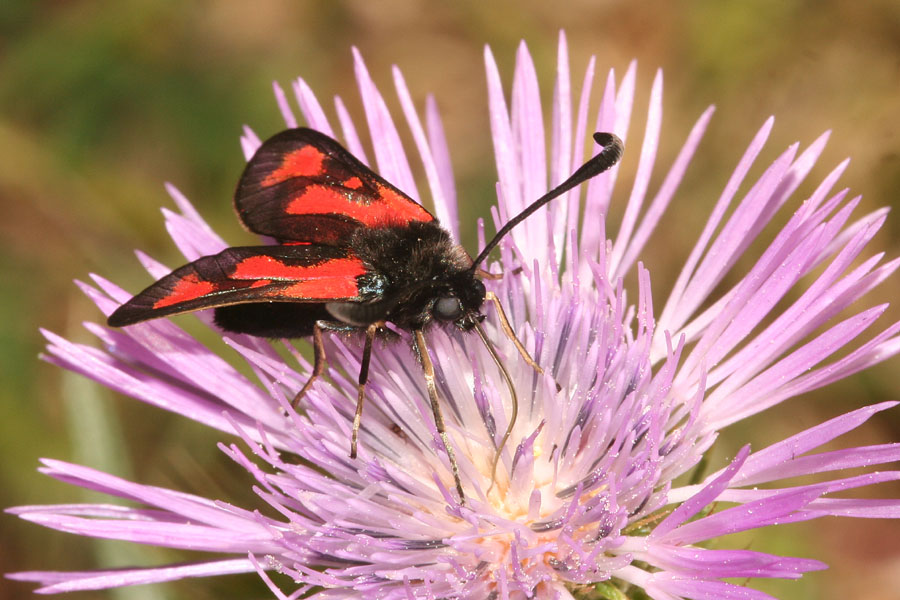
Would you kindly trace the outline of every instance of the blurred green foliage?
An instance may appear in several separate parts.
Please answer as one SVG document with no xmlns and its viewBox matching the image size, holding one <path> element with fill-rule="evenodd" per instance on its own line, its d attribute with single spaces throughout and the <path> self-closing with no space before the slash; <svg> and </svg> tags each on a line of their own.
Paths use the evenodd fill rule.
<svg viewBox="0 0 900 600">
<path fill-rule="evenodd" d="M 84 493 L 41 477 L 35 470 L 39 456 L 81 461 L 141 481 L 250 504 L 245 477 L 216 451 L 217 435 L 70 377 L 36 359 L 43 345 L 39 326 L 86 342 L 80 322 L 101 318 L 70 281 L 96 271 L 134 291 L 149 282 L 130 251 L 138 247 L 174 266 L 180 259 L 165 234 L 158 208 L 171 205 L 161 183 L 173 181 L 222 235 L 236 244 L 248 238 L 233 219 L 229 200 L 243 161 L 237 139 L 245 122 L 265 137 L 281 127 L 269 83 L 304 76 L 328 108 L 330 95 L 340 94 L 359 117 L 349 47 L 357 45 L 394 109 L 389 64 L 400 65 L 420 107 L 427 92 L 435 93 L 442 108 L 467 222 L 486 212 L 495 178 L 487 127 L 482 48 L 490 43 L 508 83 L 518 40 L 526 39 L 550 100 L 558 29 L 567 30 L 576 86 L 589 55 L 597 54 L 599 74 L 612 65 L 620 74 L 634 56 L 640 60 L 638 102 L 645 102 L 654 68 L 663 67 L 667 76 L 662 161 L 673 156 L 694 118 L 710 103 L 718 103 L 718 113 L 667 222 L 647 256 L 658 302 L 693 240 L 685 231 L 697 230 L 748 140 L 769 113 L 779 116 L 766 158 L 797 139 L 807 144 L 824 129 L 834 128 L 834 138 L 812 180 L 849 154 L 855 161 L 843 182 L 864 195 L 864 210 L 897 202 L 900 179 L 900 4 L 893 0 L 869 1 L 649 2 L 429 2 L 271 1 L 263 3 L 157 0 L 3 0 L 0 9 L 0 293 L 0 505 L 81 501 Z M 900 527 L 895 523 L 831 521 L 748 536 L 730 543 L 820 558 L 833 564 L 833 570 L 793 583 L 763 583 L 764 589 L 788 599 L 900 598 L 891 582 L 900 578 Z M 1 521 L 0 570 L 70 569 L 176 560 L 170 552 L 102 544 L 44 530 L 5 515 Z M 757 448 L 853 407 L 900 396 L 894 362 L 736 428 L 722 446 L 725 454 L 748 440 Z M 262 585 L 251 576 L 71 597 L 174 598 L 267 597 Z M 896 411 L 875 421 L 845 444 L 896 441 L 900 427 Z M 892 217 L 878 241 L 891 257 L 898 255 L 897 217 Z M 30 597 L 30 585 L 6 582 L 0 598 Z M 899 297 L 897 277 L 875 296 L 882 301 Z"/>
</svg>

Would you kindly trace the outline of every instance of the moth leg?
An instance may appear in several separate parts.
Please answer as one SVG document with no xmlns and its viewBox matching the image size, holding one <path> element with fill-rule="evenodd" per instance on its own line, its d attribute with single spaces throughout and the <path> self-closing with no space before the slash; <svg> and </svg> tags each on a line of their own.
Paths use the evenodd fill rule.
<svg viewBox="0 0 900 600">
<path fill-rule="evenodd" d="M 503 275 L 502 273 L 492 273 L 480 268 L 476 270 L 476 275 L 482 279 L 497 280 L 502 279 Z"/>
<path fill-rule="evenodd" d="M 507 428 L 501 440 L 499 446 L 497 446 L 491 468 L 491 482 L 484 496 L 489 495 L 496 482 L 496 470 L 504 449 L 511 435 L 517 419 L 518 411 L 518 399 L 514 384 L 504 364 L 480 324 L 476 322 L 475 329 L 501 373 L 507 385 L 510 395 L 512 408 Z"/>
<path fill-rule="evenodd" d="M 434 366 L 429 355 L 422 330 L 414 330 L 414 349 L 422 365 L 435 425 L 447 453 L 457 492 L 459 495 L 461 504 L 465 504 L 465 496 L 462 486 L 458 466 L 453 449 L 446 431 L 442 413 L 440 409 L 435 381 L 435 375 Z"/>
<path fill-rule="evenodd" d="M 506 272 L 500 273 L 492 273 L 480 268 L 476 270 L 476 275 L 483 279 L 495 280 L 499 280 L 503 278 Z M 520 274 L 524 269 L 520 266 L 514 268 L 511 272 L 513 274 Z"/>
<path fill-rule="evenodd" d="M 382 322 L 377 322 L 369 325 L 366 329 L 366 338 L 362 357 L 357 389 L 358 391 L 357 405 L 352 428 L 350 458 L 355 459 L 357 455 L 358 436 L 361 420 L 365 394 L 365 387 L 367 382 L 373 342 L 378 329 L 385 324 Z"/>
<path fill-rule="evenodd" d="M 314 366 L 313 371 L 307 381 L 294 397 L 291 402 L 292 409 L 296 410 L 300 401 L 318 378 L 322 375 L 327 363 L 327 359 L 324 347 L 322 332 L 326 330 L 331 331 L 350 331 L 358 328 L 336 321 L 331 321 L 319 320 L 314 323 L 313 328 Z"/>
<path fill-rule="evenodd" d="M 544 374 L 543 369 L 534 361 L 513 331 L 501 303 L 495 294 L 489 291 L 485 294 L 485 299 L 491 301 L 494 305 L 497 311 L 500 321 L 501 327 L 506 335 L 514 344 L 516 348 L 525 361 L 539 374 Z"/>
</svg>

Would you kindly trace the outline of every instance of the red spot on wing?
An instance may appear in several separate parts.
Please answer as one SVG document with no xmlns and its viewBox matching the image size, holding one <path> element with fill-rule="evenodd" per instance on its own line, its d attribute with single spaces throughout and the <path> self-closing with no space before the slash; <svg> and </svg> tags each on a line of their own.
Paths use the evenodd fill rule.
<svg viewBox="0 0 900 600">
<path fill-rule="evenodd" d="M 295 177 L 313 177 L 321 174 L 324 157 L 323 153 L 313 146 L 305 146 L 297 150 L 285 154 L 279 167 L 271 172 L 262 180 L 261 185 L 267 187 L 280 183 Z"/>
<path fill-rule="evenodd" d="M 383 185 L 379 185 L 378 188 L 379 199 L 385 208 L 385 212 L 398 216 L 405 222 L 414 221 L 427 222 L 431 221 L 435 218 L 421 206 L 407 197 Z"/>
<path fill-rule="evenodd" d="M 157 309 L 179 303 L 196 299 L 217 290 L 217 286 L 209 281 L 201 281 L 195 273 L 179 280 L 173 289 L 168 295 L 154 303 L 153 308 Z"/>
<path fill-rule="evenodd" d="M 351 201 L 334 188 L 320 185 L 311 185 L 304 190 L 302 194 L 294 197 L 289 201 L 285 208 L 287 214 L 303 215 L 308 214 L 327 214 L 332 213 L 345 214 L 349 216 L 354 207 L 358 209 L 363 207 Z"/>
<path fill-rule="evenodd" d="M 290 265 L 270 256 L 263 256 L 248 257 L 237 264 L 234 271 L 229 277 L 234 280 L 255 280 L 251 287 L 260 287 L 278 281 L 296 281 L 296 283 L 277 292 L 277 296 L 309 299 L 316 298 L 328 299 L 335 298 L 349 298 L 357 296 L 358 292 L 356 277 L 366 272 L 362 262 L 355 258 L 341 258 L 324 261 L 315 265 L 307 266 Z"/>
<path fill-rule="evenodd" d="M 358 189 L 362 186 L 362 182 L 359 177 L 354 176 L 342 182 L 342 186 L 351 189 Z"/>
<path fill-rule="evenodd" d="M 407 223 L 413 221 L 427 222 L 433 220 L 432 215 L 413 201 L 382 185 L 377 188 L 378 195 L 366 202 L 348 193 L 343 193 L 337 188 L 318 185 L 311 185 L 301 194 L 291 199 L 286 206 L 285 213 L 298 215 L 321 214 L 339 214 L 353 219 L 367 226 L 377 226 L 388 224 Z"/>
<path fill-rule="evenodd" d="M 287 264 L 271 256 L 261 255 L 242 259 L 236 266 L 234 272 L 229 275 L 230 279 L 246 279 L 297 280 L 301 279 L 339 276 L 344 277 L 353 277 L 366 273 L 361 261 L 355 258 L 340 258 L 328 260 L 314 265 L 307 266 Z"/>
<path fill-rule="evenodd" d="M 301 281 L 287 288 L 278 295 L 301 298 L 317 298 L 326 299 L 351 298 L 357 296 L 358 292 L 358 288 L 355 279 L 349 278 L 326 278 L 320 279 Z"/>
</svg>

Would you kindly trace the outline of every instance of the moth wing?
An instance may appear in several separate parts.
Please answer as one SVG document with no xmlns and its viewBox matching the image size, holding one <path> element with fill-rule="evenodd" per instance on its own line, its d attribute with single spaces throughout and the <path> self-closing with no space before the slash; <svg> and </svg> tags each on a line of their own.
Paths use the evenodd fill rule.
<svg viewBox="0 0 900 600">
<path fill-rule="evenodd" d="M 346 246 L 351 233 L 359 227 L 375 227 L 433 221 L 434 217 L 419 204 L 370 169 L 332 138 L 309 128 L 296 128 L 280 132 L 263 143 L 248 163 L 240 179 L 235 193 L 234 204 L 240 219 L 248 230 L 283 241 L 296 241 L 335 246 Z"/>
<path fill-rule="evenodd" d="M 161 278 L 118 308 L 108 319 L 109 326 L 120 327 L 160 317 L 197 310 L 244 303 L 273 301 L 298 303 L 349 302 L 361 300 L 358 277 L 367 272 L 362 262 L 346 249 L 303 244 L 294 245 L 229 248 L 215 255 L 202 257 Z"/>
</svg>

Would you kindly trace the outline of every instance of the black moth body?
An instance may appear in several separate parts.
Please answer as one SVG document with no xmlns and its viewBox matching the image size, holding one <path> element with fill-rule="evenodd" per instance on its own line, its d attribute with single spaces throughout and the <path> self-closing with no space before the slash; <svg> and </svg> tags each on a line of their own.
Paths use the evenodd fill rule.
<svg viewBox="0 0 900 600">
<path fill-rule="evenodd" d="M 352 233 L 347 243 L 350 253 L 361 260 L 366 272 L 357 278 L 360 300 L 352 302 L 310 303 L 276 301 L 228 305 L 215 309 L 215 322 L 226 331 L 273 338 L 294 338 L 311 336 L 316 321 L 336 321 L 362 329 L 374 322 L 387 321 L 404 330 L 425 329 L 431 322 L 452 323 L 464 332 L 470 330 L 485 317 L 479 312 L 485 300 L 486 288 L 471 269 L 472 260 L 464 249 L 453 242 L 449 233 L 435 221 L 377 228 L 360 228 Z"/>
</svg>

